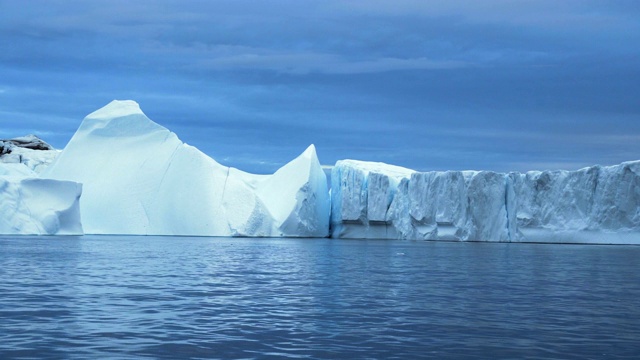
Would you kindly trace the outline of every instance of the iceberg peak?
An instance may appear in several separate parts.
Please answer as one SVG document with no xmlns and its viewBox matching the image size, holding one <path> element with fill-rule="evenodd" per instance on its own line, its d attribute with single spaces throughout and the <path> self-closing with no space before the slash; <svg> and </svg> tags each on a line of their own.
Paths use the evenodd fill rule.
<svg viewBox="0 0 640 360">
<path fill-rule="evenodd" d="M 132 100 L 113 100 L 108 104 L 86 116 L 87 119 L 110 119 L 133 115 L 144 115 L 138 103 Z"/>
<path fill-rule="evenodd" d="M 310 144 L 301 155 L 303 157 L 309 159 L 317 159 L 317 154 L 316 149 L 314 144 Z"/>
<path fill-rule="evenodd" d="M 161 132 L 168 134 L 171 132 L 149 119 L 142 111 L 138 103 L 131 100 L 113 100 L 112 102 L 86 116 L 79 128 L 78 132 L 84 135 L 88 134 L 98 136 L 103 138 L 124 137 L 132 137 Z"/>
</svg>

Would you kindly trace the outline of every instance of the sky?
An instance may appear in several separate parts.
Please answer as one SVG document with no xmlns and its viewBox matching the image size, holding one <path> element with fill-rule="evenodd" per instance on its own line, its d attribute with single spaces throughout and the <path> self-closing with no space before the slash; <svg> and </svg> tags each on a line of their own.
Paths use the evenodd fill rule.
<svg viewBox="0 0 640 360">
<path fill-rule="evenodd" d="M 63 149 L 85 116 L 115 99 L 137 101 L 146 115 L 223 164 L 258 173 L 270 173 L 297 156 L 310 144 L 315 143 L 321 163 L 329 166 L 341 159 L 379 161 L 421 170 L 474 170 L 519 171 L 551 169 L 575 169 L 594 164 L 609 165 L 640 158 L 640 0 L 465 0 L 461 1 L 397 0 L 286 0 L 280 1 L 160 0 L 154 1 L 0 0 L 0 139 L 35 133 L 56 147 Z"/>
</svg>

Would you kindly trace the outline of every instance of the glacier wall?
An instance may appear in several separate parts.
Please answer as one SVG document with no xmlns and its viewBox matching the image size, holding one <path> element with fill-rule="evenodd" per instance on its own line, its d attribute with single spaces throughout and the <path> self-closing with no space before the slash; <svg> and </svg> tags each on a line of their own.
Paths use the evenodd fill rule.
<svg viewBox="0 0 640 360">
<path fill-rule="evenodd" d="M 392 238 L 424 240 L 597 243 L 615 243 L 640 244 L 640 160 L 607 167 L 595 166 L 575 171 L 533 171 L 525 173 L 500 173 L 485 171 L 420 172 L 388 164 L 349 160 L 338 161 L 331 173 L 331 193 L 313 145 L 272 175 L 256 175 L 221 165 L 195 148 L 184 143 L 172 132 L 150 120 L 134 101 L 115 101 L 86 117 L 63 153 L 32 135 L 0 142 L 0 234 L 81 234 L 83 229 L 90 234 L 324 237 L 330 235 L 337 238 Z"/>
<path fill-rule="evenodd" d="M 640 243 L 640 160 L 607 167 L 595 166 L 574 171 L 555 171 L 529 172 L 524 174 L 512 173 L 508 175 L 513 182 L 516 201 L 516 215 L 518 227 L 518 240 L 529 241 L 575 242 L 592 243 L 606 242 L 619 243 Z"/>
<path fill-rule="evenodd" d="M 115 101 L 87 116 L 62 153 L 40 174 L 43 178 L 78 182 L 83 184 L 83 192 L 80 204 L 84 230 L 89 234 L 244 236 L 281 236 L 324 237 L 329 235 L 330 202 L 326 179 L 312 145 L 299 156 L 272 175 L 255 175 L 222 165 L 195 148 L 184 143 L 172 132 L 150 120 L 134 101 Z"/>
<path fill-rule="evenodd" d="M 486 171 L 417 172 L 384 164 L 350 160 L 338 162 L 332 172 L 332 238 L 392 238 L 430 240 L 560 242 L 603 243 L 640 243 L 640 160 L 609 167 L 594 166 L 576 171 L 553 171 L 504 174 Z"/>
</svg>

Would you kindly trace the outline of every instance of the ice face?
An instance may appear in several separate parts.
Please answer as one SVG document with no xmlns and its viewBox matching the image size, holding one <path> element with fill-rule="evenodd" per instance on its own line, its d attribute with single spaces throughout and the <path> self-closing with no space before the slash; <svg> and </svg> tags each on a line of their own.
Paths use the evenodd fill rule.
<svg viewBox="0 0 640 360">
<path fill-rule="evenodd" d="M 398 233 L 404 238 L 426 240 L 480 240 L 491 239 L 498 241 L 509 241 L 509 227 L 507 214 L 505 176 L 492 172 L 470 172 L 448 171 L 446 172 L 436 172 L 414 173 L 406 181 L 406 191 L 403 187 L 399 190 L 406 193 L 394 200 L 392 208 L 387 220 L 399 229 Z M 405 208 L 409 211 L 399 210 Z M 403 202 L 409 202 L 406 206 Z"/>
<path fill-rule="evenodd" d="M 221 165 L 195 148 L 184 143 L 173 133 L 147 118 L 134 101 L 114 101 L 103 108 L 87 116 L 65 149 L 52 165 L 41 174 L 43 178 L 70 180 L 84 184 L 83 195 L 80 204 L 85 232 L 91 234 L 242 236 L 282 236 L 323 237 L 328 235 L 330 204 L 326 180 L 312 144 L 305 152 L 272 175 L 255 175 Z"/>
<path fill-rule="evenodd" d="M 83 186 L 74 182 L 34 178 L 35 174 L 22 164 L 0 164 L 0 225 L 0 234 L 45 235 L 79 235 L 83 233 L 80 216 L 79 201 Z"/>
<path fill-rule="evenodd" d="M 636 242 L 640 226 L 640 161 L 635 161 L 607 167 L 594 166 L 575 171 L 554 171 L 532 172 L 524 174 L 510 174 L 518 202 L 517 209 L 518 236 L 523 240 L 532 241 L 542 241 L 546 237 L 558 238 L 564 241 L 595 242 L 600 235 L 605 241 L 607 237 L 619 238 L 618 242 Z"/>
<path fill-rule="evenodd" d="M 332 171 L 332 193 L 333 197 L 332 232 L 333 237 L 362 238 L 396 238 L 431 240 L 470 240 L 495 239 L 502 241 L 509 241 L 509 229 L 506 202 L 506 176 L 490 172 L 432 172 L 420 173 L 407 169 L 388 166 L 381 164 L 349 160 L 338 162 Z"/>
<path fill-rule="evenodd" d="M 381 164 L 344 160 L 337 163 L 332 172 L 332 236 L 347 238 L 393 238 L 435 240 L 621 243 L 640 243 L 640 161 L 608 167 L 597 166 L 576 171 L 553 171 L 505 174 L 483 171 L 414 172 L 407 169 L 402 173 L 387 171 Z"/>
<path fill-rule="evenodd" d="M 332 184 L 332 233 L 334 237 L 357 238 L 380 238 L 395 237 L 394 228 L 387 225 L 387 214 L 397 191 L 400 182 L 415 172 L 409 169 L 382 163 L 357 161 L 353 160 L 340 160 L 334 167 L 331 174 Z"/>
</svg>

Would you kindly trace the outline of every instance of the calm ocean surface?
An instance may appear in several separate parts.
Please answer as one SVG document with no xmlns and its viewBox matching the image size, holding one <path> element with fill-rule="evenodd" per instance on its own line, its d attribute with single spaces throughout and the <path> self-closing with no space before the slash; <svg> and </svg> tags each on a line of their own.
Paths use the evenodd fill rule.
<svg viewBox="0 0 640 360">
<path fill-rule="evenodd" d="M 119 358 L 321 358 L 418 359 L 640 359 L 640 246 L 600 246 L 295 239 L 260 239 L 87 236 L 83 237 L 0 237 L 0 358 Z"/>
</svg>

